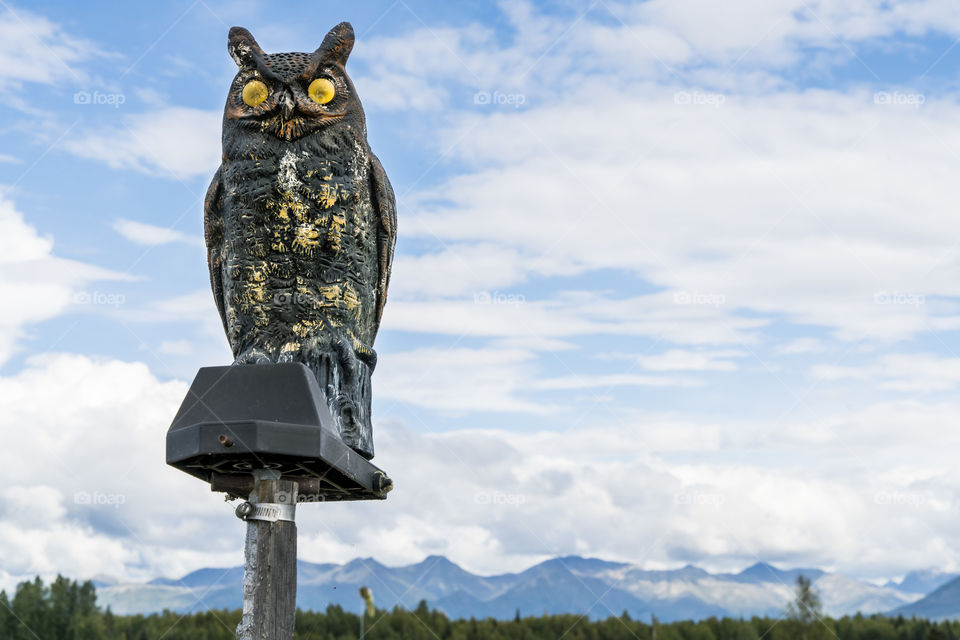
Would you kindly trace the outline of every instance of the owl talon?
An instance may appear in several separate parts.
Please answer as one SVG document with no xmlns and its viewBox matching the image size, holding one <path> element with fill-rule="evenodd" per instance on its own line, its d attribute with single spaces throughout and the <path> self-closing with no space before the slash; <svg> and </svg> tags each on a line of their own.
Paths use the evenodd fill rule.
<svg viewBox="0 0 960 640">
<path fill-rule="evenodd" d="M 300 345 L 295 342 L 287 342 L 281 349 L 276 361 L 279 363 L 288 363 L 296 361 L 298 353 L 300 349 Z"/>
<path fill-rule="evenodd" d="M 336 350 L 340 364 L 347 380 L 351 383 L 355 381 L 356 375 L 356 356 L 347 339 L 342 339 L 335 344 Z"/>
<path fill-rule="evenodd" d="M 377 354 L 375 350 L 364 344 L 357 341 L 354 348 L 354 352 L 357 359 L 367 365 L 372 373 L 377 365 Z"/>
<path fill-rule="evenodd" d="M 262 364 L 270 364 L 274 360 L 264 351 L 257 348 L 250 348 L 239 355 L 235 360 L 234 364 L 237 365 Z"/>
<path fill-rule="evenodd" d="M 326 341 L 314 337 L 303 340 L 300 350 L 302 361 L 306 363 L 314 363 L 319 362 L 324 354 L 329 352 L 329 348 Z"/>
<path fill-rule="evenodd" d="M 336 388 L 329 385 L 327 391 L 328 405 L 337 423 L 339 433 L 343 442 L 354 449 L 360 444 L 360 436 L 362 429 L 362 425 L 358 419 L 355 404 L 347 395 L 337 392 Z"/>
</svg>

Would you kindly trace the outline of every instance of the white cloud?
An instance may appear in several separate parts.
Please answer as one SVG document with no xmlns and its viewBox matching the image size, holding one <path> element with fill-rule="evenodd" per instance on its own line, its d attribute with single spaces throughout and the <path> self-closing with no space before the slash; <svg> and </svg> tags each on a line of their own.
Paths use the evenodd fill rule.
<svg viewBox="0 0 960 640">
<path fill-rule="evenodd" d="M 814 338 L 797 338 L 777 346 L 774 350 L 781 355 L 795 355 L 824 352 L 825 348 L 821 340 Z"/>
<path fill-rule="evenodd" d="M 136 550 L 126 548 L 118 541 L 98 534 L 82 523 L 68 521 L 64 494 L 55 488 L 44 485 L 12 485 L 0 493 L 0 550 L 5 560 L 3 571 L 9 576 L 26 577 L 38 574 L 49 576 L 62 572 L 62 567 L 69 567 L 79 575 L 92 576 L 105 567 L 114 572 L 123 572 L 125 563 L 134 563 L 137 559 Z M 9 587 L 10 579 L 4 581 L 4 587 Z"/>
<path fill-rule="evenodd" d="M 807 565 L 830 565 L 848 573 L 882 577 L 920 566 L 960 567 L 949 543 L 955 531 L 957 473 L 952 454 L 960 444 L 955 426 L 960 410 L 956 404 L 922 405 L 906 401 L 773 426 L 768 421 L 707 423 L 641 413 L 598 421 L 596 412 L 569 416 L 562 431 L 463 430 L 426 434 L 390 421 L 377 422 L 378 463 L 392 475 L 397 487 L 385 503 L 307 505 L 298 514 L 302 558 L 312 561 L 337 561 L 371 555 L 386 563 L 416 562 L 429 553 L 442 553 L 478 572 L 513 571 L 550 555 L 574 552 L 664 566 L 693 561 L 715 569 L 741 567 L 756 558 Z M 19 374 L 0 378 L 0 426 L 7 439 L 0 461 L 11 478 L 31 478 L 38 460 L 45 460 L 43 483 L 14 483 L 0 494 L 0 540 L 8 583 L 35 574 L 60 572 L 79 577 L 108 573 L 127 580 L 178 574 L 203 566 L 228 566 L 240 563 L 242 528 L 226 505 L 196 480 L 166 466 L 156 454 L 187 385 L 157 380 L 143 364 L 61 354 L 34 360 Z M 851 464 L 850 447 L 864 464 Z M 577 504 L 577 518 L 569 519 L 570 504 Z M 472 356 L 460 354 L 465 370 Z M 414 387 L 432 387 L 427 379 Z"/>
<path fill-rule="evenodd" d="M 396 257 L 391 282 L 391 299 L 460 296 L 463 300 L 491 293 L 490 289 L 508 285 L 515 285 L 528 277 L 535 266 L 532 259 L 524 260 L 517 250 L 494 243 L 480 244 L 456 244 L 448 246 L 437 252 L 415 255 L 401 254 Z"/>
<path fill-rule="evenodd" d="M 530 394 L 553 391 L 586 391 L 590 402 L 606 401 L 602 390 L 619 387 L 695 387 L 704 384 L 699 380 L 684 376 L 648 375 L 628 372 L 605 374 L 577 375 L 571 371 L 570 375 L 553 376 L 536 360 L 537 350 L 522 347 L 518 345 L 482 348 L 467 348 L 454 346 L 448 349 L 428 348 L 382 354 L 375 378 L 377 398 L 386 398 L 447 414 L 461 414 L 477 411 L 499 413 L 556 414 L 574 410 L 569 401 L 548 400 Z M 379 409 L 388 412 L 391 405 L 387 404 Z"/>
<path fill-rule="evenodd" d="M 460 300 L 431 300 L 420 302 L 393 299 L 386 307 L 382 326 L 394 330 L 467 336 L 511 339 L 517 345 L 528 338 L 541 344 L 546 340 L 588 335 L 642 335 L 685 344 L 741 344 L 753 342 L 755 331 L 768 323 L 764 319 L 740 317 L 724 313 L 718 306 L 678 303 L 672 294 L 657 294 L 628 298 L 614 298 L 606 292 L 569 292 L 551 300 L 510 299 L 509 288 L 499 302 L 493 296 L 496 291 L 480 292 L 481 297 Z M 441 277 L 445 271 L 438 271 L 436 276 Z"/>
<path fill-rule="evenodd" d="M 27 223 L 12 202 L 0 196 L 0 299 L 7 301 L 0 317 L 0 365 L 14 353 L 25 334 L 25 330 L 29 325 L 60 315 L 85 292 L 79 290 L 93 281 L 109 279 L 123 279 L 124 275 L 75 261 L 58 258 L 53 255 L 53 239 L 39 235 L 35 229 Z"/>
<path fill-rule="evenodd" d="M 197 535 L 174 514 L 180 509 L 188 519 L 216 514 L 217 499 L 200 491 L 188 495 L 184 489 L 199 489 L 182 474 L 162 465 L 163 438 L 168 425 L 187 388 L 181 382 L 158 382 L 144 364 L 94 360 L 77 355 L 53 355 L 34 359 L 21 373 L 0 379 L 0 429 L 7 440 L 0 459 L 10 478 L 21 478 L 0 495 L 0 536 L 6 572 L 20 579 L 39 572 L 49 576 L 58 572 L 77 577 L 104 574 L 149 576 L 163 571 L 163 563 L 172 562 L 176 571 L 189 556 L 167 550 L 179 547 L 196 551 Z M 212 563 L 237 557 L 210 547 Z M 43 463 L 43 483 L 34 483 L 38 461 Z"/>
<path fill-rule="evenodd" d="M 78 67 L 81 62 L 103 54 L 94 43 L 72 36 L 64 31 L 60 26 L 44 17 L 5 5 L 5 11 L 0 16 L 0 86 L 15 87 L 25 82 L 51 84 L 58 81 L 81 82 L 86 80 L 88 76 Z"/>
<path fill-rule="evenodd" d="M 400 233 L 445 246 L 442 251 L 398 258 L 396 286 L 405 293 L 447 296 L 481 290 L 515 291 L 531 276 L 568 276 L 616 270 L 675 294 L 722 300 L 720 317 L 748 312 L 784 316 L 788 322 L 826 327 L 839 339 L 887 341 L 960 328 L 957 310 L 933 302 L 936 296 L 960 297 L 951 241 L 941 231 L 955 197 L 942 167 L 951 166 L 960 116 L 955 96 L 925 97 L 923 107 L 878 104 L 872 90 L 799 90 L 776 73 L 803 57 L 826 56 L 834 63 L 851 63 L 848 46 L 902 33 L 960 33 L 960 11 L 935 0 L 904 4 L 738 0 L 720 7 L 702 0 L 680 2 L 606 3 L 581 16 L 582 2 L 554 15 L 539 13 L 531 3 L 502 4 L 513 39 L 476 24 L 459 29 L 425 29 L 365 43 L 361 56 L 378 78 L 410 77 L 464 87 L 463 94 L 450 90 L 448 127 L 433 146 L 463 163 L 460 175 L 406 197 Z M 473 104 L 472 91 L 523 95 L 523 109 Z M 908 87 L 883 86 L 882 90 L 914 92 Z"/>
<path fill-rule="evenodd" d="M 474 349 L 453 347 L 449 349 L 427 348 L 390 354 L 378 364 L 376 379 L 378 397 L 384 397 L 446 412 L 460 413 L 472 411 L 517 412 L 543 413 L 549 410 L 536 403 L 518 398 L 516 394 L 530 381 L 536 377 L 536 368 L 533 362 L 534 353 L 518 349 Z"/>
<path fill-rule="evenodd" d="M 960 297 L 960 279 L 952 260 L 953 242 L 941 231 L 954 196 L 941 168 L 950 164 L 960 113 L 953 101 L 928 101 L 921 110 L 874 104 L 872 94 L 814 91 L 729 100 L 720 107 L 675 104 L 671 88 L 626 95 L 597 88 L 590 109 L 564 104 L 508 114 L 470 116 L 462 127 L 480 127 L 486 135 L 464 137 L 456 152 L 476 169 L 417 195 L 415 213 L 404 220 L 405 233 L 450 243 L 501 243 L 500 253 L 515 252 L 547 276 L 620 269 L 667 290 L 668 297 L 717 306 L 717 315 L 729 318 L 744 309 L 763 314 L 784 314 L 791 322 L 829 327 L 841 339 L 891 340 L 960 327 L 960 315 L 938 297 Z M 508 290 L 515 285 L 499 277 L 496 283 Z M 891 158 L 911 159 L 905 163 L 890 163 Z M 641 316 L 623 315 L 624 324 Z"/>
<path fill-rule="evenodd" d="M 739 364 L 731 359 L 745 356 L 743 352 L 730 350 L 722 351 L 697 351 L 678 349 L 672 349 L 661 354 L 640 356 L 636 359 L 644 369 L 655 371 L 735 371 L 739 369 Z"/>
<path fill-rule="evenodd" d="M 182 295 L 170 298 L 164 298 L 152 301 L 140 308 L 123 310 L 123 318 L 131 322 L 142 323 L 194 323 L 200 326 L 206 336 L 222 336 L 225 344 L 226 339 L 223 335 L 223 325 L 215 305 L 212 292 L 208 289 L 201 289 Z"/>
<path fill-rule="evenodd" d="M 600 103 L 582 83 L 591 75 L 605 75 L 618 86 L 624 81 L 678 81 L 749 92 L 783 88 L 791 83 L 776 74 L 802 63 L 808 72 L 816 68 L 826 72 L 842 64 L 861 65 L 868 76 L 873 70 L 858 54 L 859 47 L 893 36 L 916 36 L 934 32 L 953 37 L 960 35 L 960 10 L 941 0 L 921 0 L 902 4 L 864 0 L 852 4 L 844 0 L 741 0 L 720 4 L 704 0 L 611 1 L 602 3 L 576 2 L 545 12 L 531 2 L 500 3 L 506 27 L 496 30 L 474 23 L 460 28 L 426 26 L 399 35 L 368 39 L 355 55 L 371 69 L 363 84 L 375 89 L 370 104 L 398 109 L 435 109 L 444 98 L 450 107 L 472 107 L 474 92 L 521 93 L 529 104 L 563 102 L 573 87 L 574 99 L 590 96 L 591 107 Z M 439 91 L 442 81 L 468 87 L 473 91 Z M 883 44 L 891 48 L 912 46 L 889 40 Z"/>
<path fill-rule="evenodd" d="M 696 59 L 718 64 L 726 62 L 747 66 L 785 66 L 798 62 L 806 48 L 839 52 L 845 61 L 854 55 L 850 50 L 862 41 L 902 34 L 916 36 L 933 30 L 950 35 L 960 34 L 960 12 L 953 4 L 936 0 L 923 0 L 907 3 L 889 3 L 872 0 L 821 0 L 813 3 L 800 0 L 736 0 L 719 5 L 705 0 L 655 0 L 638 4 L 620 4 L 615 12 L 630 23 L 650 23 L 668 31 L 689 45 Z"/>
<path fill-rule="evenodd" d="M 125 306 L 117 312 L 116 317 L 126 324 L 128 330 L 141 341 L 139 347 L 148 357 L 148 362 L 161 375 L 192 379 L 199 367 L 231 364 L 233 357 L 211 291 L 207 288 L 182 295 L 154 300 L 138 307 Z M 142 331 L 142 325 L 159 325 L 176 326 L 175 339 L 165 339 L 158 342 L 144 338 L 140 338 L 140 334 L 151 335 Z M 184 325 L 190 328 L 190 333 L 185 334 Z"/>
<path fill-rule="evenodd" d="M 823 365 L 814 365 L 809 372 L 814 378 L 828 382 L 848 380 L 873 381 L 882 389 L 910 393 L 929 393 L 953 390 L 960 386 L 960 357 L 953 356 L 949 357 L 918 353 L 914 354 L 901 353 L 880 356 L 875 362 L 863 366 Z"/>
<path fill-rule="evenodd" d="M 110 127 L 65 139 L 62 144 L 64 149 L 80 157 L 99 161 L 114 169 L 126 169 L 183 180 L 200 176 L 212 176 L 220 162 L 220 135 L 222 113 L 183 107 L 172 107 L 122 118 L 121 126 Z"/>
<path fill-rule="evenodd" d="M 373 548 L 379 561 L 396 564 L 418 560 L 428 553 L 444 553 L 473 570 L 484 572 L 514 570 L 551 555 L 575 552 L 660 566 L 692 562 L 720 570 L 739 569 L 759 558 L 804 566 L 827 566 L 856 575 L 882 577 L 920 566 L 957 567 L 960 559 L 950 548 L 956 504 L 951 447 L 960 443 L 951 426 L 960 406 L 924 407 L 906 402 L 833 415 L 827 421 L 792 421 L 772 427 L 768 421 L 699 423 L 638 413 L 626 420 L 598 421 L 594 412 L 576 417 L 563 431 L 526 432 L 491 429 L 422 435 L 394 423 L 380 423 L 377 462 L 392 474 L 397 488 L 383 508 L 338 509 L 334 515 L 304 511 L 304 532 L 314 523 L 326 522 L 309 540 L 334 538 L 342 545 L 325 552 L 323 545 L 309 546 L 304 556 L 313 561 L 338 561 L 346 548 L 358 556 Z M 851 464 L 850 446 L 869 464 Z M 824 429 L 824 435 L 816 443 L 804 434 Z M 568 519 L 570 504 L 578 505 L 575 522 Z M 926 442 L 938 441 L 940 448 L 933 456 Z M 897 475 L 882 471 L 898 467 Z"/>
<path fill-rule="evenodd" d="M 627 386 L 652 387 L 666 387 L 670 386 L 685 387 L 691 387 L 700 386 L 701 382 L 694 379 L 679 377 L 639 375 L 626 373 L 628 374 L 614 374 L 583 376 L 575 375 L 557 378 L 546 378 L 535 381 L 531 387 L 540 390 L 565 390 L 603 388 Z"/>
<path fill-rule="evenodd" d="M 431 85 L 424 77 L 397 73 L 391 73 L 387 75 L 371 77 L 359 77 L 354 80 L 358 90 L 363 97 L 364 108 L 390 110 L 435 110 L 443 107 L 447 99 L 447 93 L 442 87 Z"/>
<path fill-rule="evenodd" d="M 173 229 L 125 219 L 117 219 L 114 224 L 114 229 L 126 239 L 137 244 L 152 246 L 174 243 L 183 243 L 197 245 L 203 245 L 202 237 L 187 234 Z"/>
</svg>

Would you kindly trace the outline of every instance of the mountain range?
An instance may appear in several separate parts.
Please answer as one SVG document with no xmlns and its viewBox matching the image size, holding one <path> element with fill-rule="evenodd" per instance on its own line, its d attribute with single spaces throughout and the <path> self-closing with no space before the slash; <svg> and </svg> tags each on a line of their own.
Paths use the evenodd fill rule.
<svg viewBox="0 0 960 640">
<path fill-rule="evenodd" d="M 920 600 L 898 608 L 891 614 L 909 617 L 921 617 L 933 620 L 960 619 L 960 577 L 955 577 L 945 583 L 937 585 L 935 589 Z"/>
<path fill-rule="evenodd" d="M 642 619 L 655 615 L 663 622 L 719 616 L 778 616 L 791 599 L 798 574 L 812 580 L 822 599 L 825 613 L 834 616 L 892 612 L 918 616 L 934 610 L 939 617 L 960 617 L 960 576 L 927 570 L 908 574 L 903 580 L 880 586 L 817 569 L 779 569 L 762 561 L 738 573 L 711 573 L 691 565 L 675 570 L 647 570 L 635 565 L 574 556 L 550 559 L 520 572 L 485 577 L 466 571 L 443 556 L 430 556 L 420 563 L 390 568 L 371 558 L 356 559 L 342 565 L 298 562 L 298 607 L 321 611 L 333 603 L 359 614 L 364 605 L 357 592 L 362 585 L 372 588 L 379 608 L 414 608 L 422 600 L 452 617 L 512 619 L 519 611 L 522 616 L 565 613 L 585 614 L 596 620 L 625 612 Z M 222 569 L 202 568 L 178 579 L 158 578 L 147 583 L 125 584 L 103 578 L 96 581 L 100 604 L 119 614 L 149 613 L 165 609 L 182 612 L 240 608 L 243 567 Z"/>
</svg>

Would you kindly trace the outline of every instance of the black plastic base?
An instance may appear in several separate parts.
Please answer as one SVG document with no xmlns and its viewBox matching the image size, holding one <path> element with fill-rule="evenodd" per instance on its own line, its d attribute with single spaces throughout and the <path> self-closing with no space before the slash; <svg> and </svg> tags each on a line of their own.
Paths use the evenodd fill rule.
<svg viewBox="0 0 960 640">
<path fill-rule="evenodd" d="M 298 363 L 209 367 L 200 369 L 167 434 L 167 463 L 212 484 L 213 489 L 242 497 L 242 491 L 255 468 L 272 468 L 291 479 L 302 479 L 300 494 L 306 500 L 326 501 L 383 499 L 393 485 L 386 474 L 344 443 L 339 436 L 315 378 L 308 368 Z"/>
</svg>

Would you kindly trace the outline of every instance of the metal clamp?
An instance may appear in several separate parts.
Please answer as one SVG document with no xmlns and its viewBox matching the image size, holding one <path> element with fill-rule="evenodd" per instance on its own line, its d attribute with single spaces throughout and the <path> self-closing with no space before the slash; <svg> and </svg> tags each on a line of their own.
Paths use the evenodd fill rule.
<svg viewBox="0 0 960 640">
<path fill-rule="evenodd" d="M 286 521 L 294 522 L 295 518 L 296 504 L 268 503 L 258 503 L 244 502 L 237 506 L 235 513 L 238 518 L 247 521 L 253 520 L 269 522 Z"/>
</svg>

